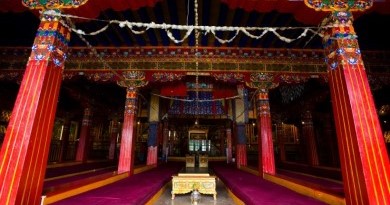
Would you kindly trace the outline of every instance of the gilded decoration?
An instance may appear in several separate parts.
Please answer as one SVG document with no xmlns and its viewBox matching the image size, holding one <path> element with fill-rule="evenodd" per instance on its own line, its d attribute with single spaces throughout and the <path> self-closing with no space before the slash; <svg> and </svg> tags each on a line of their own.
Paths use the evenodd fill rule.
<svg viewBox="0 0 390 205">
<path fill-rule="evenodd" d="M 370 8 L 373 4 L 373 0 L 331 0 L 333 1 L 325 0 L 304 0 L 305 4 L 310 8 L 312 8 L 318 11 L 362 11 Z"/>
<path fill-rule="evenodd" d="M 115 74 L 110 72 L 111 73 L 104 72 L 106 73 L 91 73 L 85 74 L 86 78 L 93 81 L 97 82 L 101 82 L 112 81 L 115 76 L 116 76 Z"/>
<path fill-rule="evenodd" d="M 160 73 L 162 72 L 152 73 L 152 81 L 159 82 L 166 82 L 170 81 L 181 80 L 185 75 L 181 73 L 172 73 L 168 72 Z"/>
<path fill-rule="evenodd" d="M 213 73 L 212 76 L 217 80 L 227 82 L 243 82 L 244 80 L 244 74 L 238 73 Z"/>
<path fill-rule="evenodd" d="M 185 194 L 195 190 L 203 194 L 212 194 L 215 201 L 216 199 L 216 194 L 217 196 L 216 187 L 216 177 L 205 173 L 180 173 L 176 176 L 172 176 L 172 190 L 171 192 L 173 200 L 175 198 L 175 194 Z"/>
<path fill-rule="evenodd" d="M 300 83 L 308 81 L 308 79 L 312 76 L 304 75 L 298 75 L 294 74 L 296 75 L 288 74 L 281 74 L 279 77 L 280 82 L 289 83 L 287 84 L 296 83 Z"/>
<path fill-rule="evenodd" d="M 40 61 L 45 60 L 51 60 L 55 67 L 63 68 L 66 57 L 67 58 L 66 54 L 68 45 L 70 38 L 70 34 L 68 29 L 64 27 L 57 21 L 42 21 L 38 29 L 32 50 L 30 60 Z"/>
<path fill-rule="evenodd" d="M 123 87 L 129 87 L 127 88 L 134 87 L 136 88 L 146 86 L 148 83 L 145 78 L 145 72 L 141 71 L 128 71 L 122 73 L 123 79 L 119 80 L 117 84 Z"/>
<path fill-rule="evenodd" d="M 89 0 L 22 0 L 22 4 L 30 9 L 55 9 L 72 8 L 76 8 L 86 3 Z"/>
<path fill-rule="evenodd" d="M 353 28 L 352 21 L 353 23 L 352 14 L 349 12 L 333 12 L 324 22 L 324 26 L 328 26 L 324 33 L 324 38 L 323 42 L 326 49 L 329 53 L 325 59 L 326 64 L 330 70 L 334 70 L 341 66 L 346 69 L 345 65 L 349 65 L 353 68 L 357 68 L 360 67 L 364 70 L 363 62 L 361 58 L 361 52 L 358 45 L 357 36 Z"/>
<path fill-rule="evenodd" d="M 258 116 L 261 117 L 265 117 L 270 116 L 270 110 L 268 94 L 268 90 L 266 89 L 261 89 L 259 93 L 258 92 L 257 104 Z"/>
<path fill-rule="evenodd" d="M 125 115 L 128 114 L 136 114 L 137 112 L 137 104 L 138 100 L 137 95 L 137 88 L 133 87 L 127 87 L 127 91 L 125 105 Z"/>
<path fill-rule="evenodd" d="M 252 73 L 250 76 L 250 81 L 252 81 L 248 83 L 248 82 L 246 83 L 248 87 L 252 88 L 261 89 L 271 89 L 275 88 L 280 84 L 272 81 L 274 81 L 274 75 L 271 73 Z"/>
</svg>

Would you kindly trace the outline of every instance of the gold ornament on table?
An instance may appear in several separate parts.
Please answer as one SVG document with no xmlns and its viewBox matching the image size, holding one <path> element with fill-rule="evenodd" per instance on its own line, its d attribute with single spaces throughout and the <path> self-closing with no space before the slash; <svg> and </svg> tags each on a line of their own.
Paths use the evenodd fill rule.
<svg viewBox="0 0 390 205">
<path fill-rule="evenodd" d="M 195 188 L 192 192 L 191 195 L 191 204 L 193 205 L 197 205 L 199 202 L 201 198 L 201 195 L 199 191 L 197 191 L 199 190 Z"/>
</svg>

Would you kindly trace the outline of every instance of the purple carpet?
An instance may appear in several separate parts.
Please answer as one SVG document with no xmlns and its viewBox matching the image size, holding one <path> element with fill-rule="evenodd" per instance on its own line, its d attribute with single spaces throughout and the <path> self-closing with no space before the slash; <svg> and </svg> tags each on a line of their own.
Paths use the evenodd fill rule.
<svg viewBox="0 0 390 205">
<path fill-rule="evenodd" d="M 234 165 L 230 165 L 218 163 L 219 164 L 213 164 L 211 165 L 214 172 L 219 179 L 223 181 L 226 186 L 239 198 L 247 205 L 316 205 L 322 205 L 327 203 L 325 203 L 307 196 L 302 195 L 295 192 L 291 190 L 276 184 L 263 179 L 260 177 L 238 169 Z"/>
<path fill-rule="evenodd" d="M 88 170 L 99 169 L 107 167 L 117 166 L 117 162 L 115 161 L 100 161 L 98 162 L 91 162 L 66 166 L 60 166 L 52 168 L 47 168 L 45 176 L 45 179 L 56 177 L 69 174 L 86 171 Z"/>
<path fill-rule="evenodd" d="M 93 178 L 100 175 L 104 175 L 108 173 L 112 173 L 117 170 L 117 167 L 108 167 L 110 168 L 106 168 L 95 171 L 92 170 L 91 172 L 76 175 L 62 178 L 48 181 L 45 181 L 44 184 L 43 192 L 44 194 L 50 192 L 50 191 L 59 189 L 62 187 L 70 186 L 71 184 L 80 182 L 82 180 L 87 180 L 91 178 Z"/>
<path fill-rule="evenodd" d="M 324 179 L 326 178 L 321 178 L 313 176 L 307 175 L 302 174 L 285 170 L 281 170 L 277 169 L 277 175 L 278 177 L 293 181 L 300 184 L 331 194 L 342 197 L 344 197 L 344 188 L 342 182 L 339 183 L 335 181 Z"/>
<path fill-rule="evenodd" d="M 140 173 L 119 181 L 100 188 L 95 189 L 67 199 L 54 203 L 60 205 L 73 205 L 77 204 L 92 205 L 101 205 L 105 204 L 114 205 L 141 205 L 146 203 L 152 197 L 167 183 L 171 180 L 172 175 L 176 174 L 185 165 L 182 163 L 168 163 L 157 166 L 158 167 L 148 171 Z"/>
</svg>

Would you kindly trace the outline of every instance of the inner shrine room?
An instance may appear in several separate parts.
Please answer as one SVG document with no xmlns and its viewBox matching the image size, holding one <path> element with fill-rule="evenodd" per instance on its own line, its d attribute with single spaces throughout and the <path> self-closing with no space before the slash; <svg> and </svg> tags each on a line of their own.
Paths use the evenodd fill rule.
<svg viewBox="0 0 390 205">
<path fill-rule="evenodd" d="M 1 0 L 0 5 L 0 146 L 0 205 L 99 205 L 103 204 L 118 205 L 309 205 L 390 205 L 390 39 L 385 29 L 390 23 L 390 2 L 382 0 L 271 0 L 109 0 Z"/>
</svg>

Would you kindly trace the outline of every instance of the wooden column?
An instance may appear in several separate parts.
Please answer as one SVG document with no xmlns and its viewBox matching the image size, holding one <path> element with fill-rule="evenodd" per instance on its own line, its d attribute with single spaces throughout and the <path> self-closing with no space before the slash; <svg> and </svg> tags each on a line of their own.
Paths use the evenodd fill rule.
<svg viewBox="0 0 390 205">
<path fill-rule="evenodd" d="M 343 178 L 345 195 L 347 204 L 359 205 L 390 204 L 390 164 L 385 145 L 384 140 L 371 91 L 369 85 L 363 61 L 361 55 L 356 35 L 353 26 L 352 11 L 357 10 L 363 11 L 373 5 L 364 1 L 356 1 L 352 2 L 348 1 L 324 1 L 323 4 L 313 4 L 313 2 L 305 0 L 306 4 L 316 9 L 321 5 L 321 10 L 331 10 L 330 14 L 322 23 L 323 29 L 323 42 L 326 54 L 326 61 L 328 69 L 332 103 L 338 141 L 342 174 Z"/>
<path fill-rule="evenodd" d="M 155 95 L 152 95 L 150 100 L 149 107 L 149 129 L 148 144 L 147 161 L 147 165 L 157 165 L 158 145 L 157 141 L 159 114 L 159 97 Z"/>
<path fill-rule="evenodd" d="M 147 165 L 157 165 L 157 134 L 158 122 L 150 122 L 149 125 L 149 131 L 148 144 L 147 161 Z"/>
<path fill-rule="evenodd" d="M 272 133 L 272 126 L 270 110 L 268 94 L 268 89 L 260 89 L 257 98 L 257 107 L 258 127 L 258 142 L 259 166 L 258 168 L 259 174 L 265 173 L 273 175 L 275 174 L 275 164 L 274 153 Z"/>
<path fill-rule="evenodd" d="M 119 124 L 118 119 L 115 118 L 111 121 L 109 130 L 110 136 L 110 141 L 109 154 L 108 159 L 110 160 L 114 160 L 116 157 L 116 148 L 117 144 L 118 128 Z"/>
<path fill-rule="evenodd" d="M 145 73 L 141 71 L 129 71 L 123 73 L 123 79 L 117 83 L 124 88 L 125 86 L 127 90 L 125 106 L 124 119 L 122 129 L 122 133 L 120 149 L 120 153 L 118 167 L 118 173 L 128 172 L 129 176 L 133 175 L 134 169 L 134 163 L 135 147 L 136 135 L 134 135 L 135 123 L 137 115 L 138 107 L 138 96 L 137 92 L 139 87 L 145 86 L 148 83 L 145 80 Z"/>
<path fill-rule="evenodd" d="M 317 148 L 316 142 L 312 116 L 310 111 L 306 111 L 303 115 L 302 134 L 306 142 L 306 147 L 309 165 L 314 166 L 318 166 L 319 162 Z"/>
<path fill-rule="evenodd" d="M 249 87 L 257 89 L 258 93 L 256 97 L 258 129 L 258 170 L 261 177 L 263 173 L 275 175 L 275 160 L 273 144 L 272 131 L 272 125 L 270 109 L 268 94 L 269 90 L 277 87 L 279 83 L 275 83 L 273 74 L 269 73 L 252 73 L 250 76 L 250 81 L 248 84 Z"/>
<path fill-rule="evenodd" d="M 92 113 L 91 108 L 85 108 L 84 111 L 80 133 L 77 150 L 76 157 L 76 161 L 80 161 L 84 162 L 87 161 L 88 157 L 89 145 L 90 145 L 89 140 L 91 123 L 91 119 Z"/>
<path fill-rule="evenodd" d="M 135 135 L 133 135 L 134 131 L 136 116 L 138 108 L 138 104 L 137 89 L 133 87 L 128 87 L 127 90 L 125 107 L 123 127 L 122 128 L 122 135 L 121 140 L 120 153 L 118 167 L 118 173 L 129 172 L 129 175 L 132 175 L 134 170 L 134 157 Z"/>
<path fill-rule="evenodd" d="M 242 166 L 246 166 L 247 164 L 246 142 L 246 139 L 245 124 L 248 120 L 247 115 L 247 108 L 246 110 L 247 102 L 247 93 L 243 85 L 239 85 L 237 88 L 238 92 L 238 94 L 240 97 L 239 99 L 235 99 L 235 112 L 236 132 L 237 140 L 236 149 L 236 153 L 237 167 L 239 168 Z"/>
<path fill-rule="evenodd" d="M 15 204 L 40 204 L 41 197 L 50 144 L 56 111 L 59 92 L 62 79 L 62 73 L 70 35 L 69 30 L 59 23 L 59 19 L 43 15 L 38 30 L 20 87 L 1 150 L 0 157 L 0 204 L 8 205 Z"/>
</svg>

